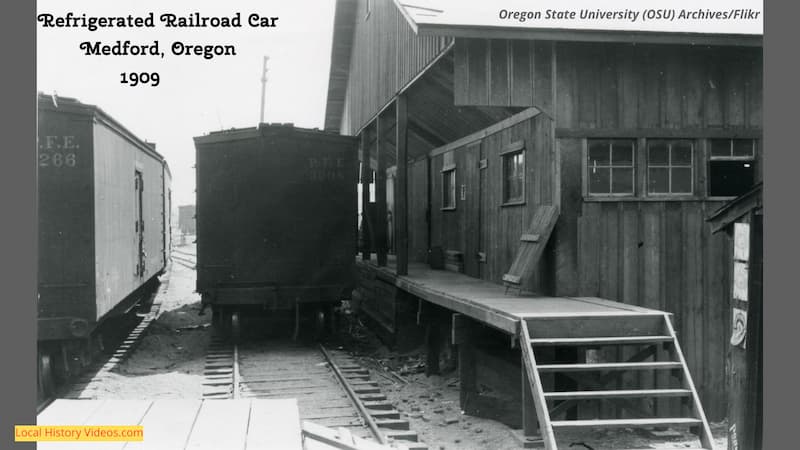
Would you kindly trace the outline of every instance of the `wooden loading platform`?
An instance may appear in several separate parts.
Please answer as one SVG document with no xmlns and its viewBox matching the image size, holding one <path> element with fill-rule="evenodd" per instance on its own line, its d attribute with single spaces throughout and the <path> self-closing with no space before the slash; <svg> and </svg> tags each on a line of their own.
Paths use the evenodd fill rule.
<svg viewBox="0 0 800 450">
<path fill-rule="evenodd" d="M 546 450 L 559 449 L 558 432 L 563 430 L 607 428 L 654 429 L 658 430 L 690 428 L 698 437 L 698 448 L 713 449 L 713 438 L 696 390 L 681 350 L 669 313 L 593 297 L 546 297 L 523 292 L 508 294 L 506 287 L 448 270 L 434 270 L 422 263 L 409 263 L 408 275 L 399 276 L 394 272 L 391 257 L 387 266 L 379 267 L 372 261 L 359 260 L 357 264 L 363 280 L 364 272 L 419 299 L 420 304 L 431 303 L 449 311 L 452 316 L 452 343 L 458 346 L 458 360 L 462 407 L 468 414 L 477 409 L 468 405 L 478 396 L 478 373 L 499 369 L 481 367 L 475 350 L 483 343 L 479 329 L 489 328 L 510 338 L 511 346 L 518 348 L 518 378 L 521 382 L 521 423 L 525 437 L 534 437 Z M 572 350 L 577 357 L 569 360 L 553 356 L 565 349 Z M 595 402 L 589 412 L 576 410 L 589 402 Z"/>
</svg>

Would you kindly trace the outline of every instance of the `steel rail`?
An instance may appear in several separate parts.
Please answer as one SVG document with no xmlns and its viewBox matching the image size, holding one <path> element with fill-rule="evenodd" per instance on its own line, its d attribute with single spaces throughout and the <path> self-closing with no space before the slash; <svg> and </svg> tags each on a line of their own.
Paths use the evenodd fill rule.
<svg viewBox="0 0 800 450">
<path fill-rule="evenodd" d="M 387 445 L 388 441 L 383 433 L 381 433 L 376 423 L 363 404 L 352 389 L 352 388 L 346 380 L 336 364 L 335 364 L 327 351 L 322 344 L 319 344 L 319 348 L 336 376 L 339 382 L 345 390 L 353 403 L 354 403 L 373 434 L 380 444 Z"/>
</svg>

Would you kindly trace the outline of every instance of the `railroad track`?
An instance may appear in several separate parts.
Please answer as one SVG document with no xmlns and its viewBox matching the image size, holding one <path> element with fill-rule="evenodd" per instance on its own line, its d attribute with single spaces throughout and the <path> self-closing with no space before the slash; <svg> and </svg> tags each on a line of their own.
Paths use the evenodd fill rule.
<svg viewBox="0 0 800 450">
<path fill-rule="evenodd" d="M 204 389 L 204 399 L 257 398 L 273 399 L 297 398 L 301 420 L 335 429 L 345 429 L 354 436 L 401 448 L 427 449 L 426 445 L 419 442 L 417 433 L 409 429 L 409 424 L 381 393 L 377 383 L 372 381 L 368 370 L 360 366 L 344 352 L 326 349 L 322 345 L 314 346 L 303 345 L 292 342 L 252 342 L 235 345 L 213 338 L 206 354 Z"/>
<path fill-rule="evenodd" d="M 171 255 L 172 260 L 175 262 L 192 270 L 196 270 L 197 258 L 196 254 L 190 251 L 182 250 L 177 248 L 173 248 Z"/>
</svg>

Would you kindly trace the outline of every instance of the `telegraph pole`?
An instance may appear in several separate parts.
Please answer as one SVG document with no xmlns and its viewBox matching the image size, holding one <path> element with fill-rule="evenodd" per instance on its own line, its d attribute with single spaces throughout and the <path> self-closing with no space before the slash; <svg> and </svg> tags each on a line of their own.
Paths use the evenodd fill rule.
<svg viewBox="0 0 800 450">
<path fill-rule="evenodd" d="M 265 88 L 267 80 L 267 62 L 269 58 L 268 56 L 263 56 L 263 64 L 261 81 L 262 85 L 261 103 L 260 122 L 258 123 L 264 123 L 265 94 Z"/>
</svg>

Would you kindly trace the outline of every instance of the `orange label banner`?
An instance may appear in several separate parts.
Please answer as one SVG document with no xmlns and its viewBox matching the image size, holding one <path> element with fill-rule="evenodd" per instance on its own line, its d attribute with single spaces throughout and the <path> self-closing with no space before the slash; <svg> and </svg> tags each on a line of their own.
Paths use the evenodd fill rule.
<svg viewBox="0 0 800 450">
<path fill-rule="evenodd" d="M 37 426 L 21 425 L 15 427 L 14 437 L 16 442 L 70 441 L 81 441 L 85 442 L 98 441 L 143 441 L 144 433 L 143 426 L 83 426 L 61 425 L 41 425 Z"/>
</svg>

